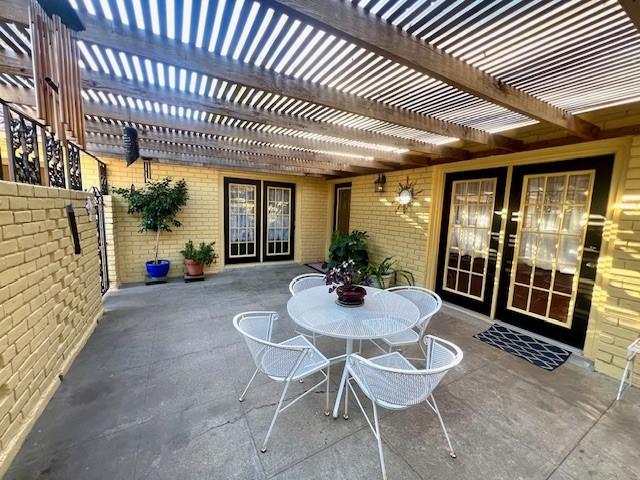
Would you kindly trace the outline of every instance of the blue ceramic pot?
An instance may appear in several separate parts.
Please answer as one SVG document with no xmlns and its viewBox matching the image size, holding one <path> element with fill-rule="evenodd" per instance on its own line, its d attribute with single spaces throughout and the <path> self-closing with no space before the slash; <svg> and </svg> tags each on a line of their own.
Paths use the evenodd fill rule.
<svg viewBox="0 0 640 480">
<path fill-rule="evenodd" d="M 161 278 L 166 277 L 169 271 L 170 267 L 170 260 L 160 260 L 157 264 L 152 260 L 145 263 L 146 267 L 147 273 L 150 277 L 155 278 Z"/>
</svg>

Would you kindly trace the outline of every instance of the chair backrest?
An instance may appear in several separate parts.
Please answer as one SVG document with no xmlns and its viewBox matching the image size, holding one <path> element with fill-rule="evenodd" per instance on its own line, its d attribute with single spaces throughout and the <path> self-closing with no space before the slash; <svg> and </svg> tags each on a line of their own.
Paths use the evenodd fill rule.
<svg viewBox="0 0 640 480">
<path fill-rule="evenodd" d="M 423 287 L 411 286 L 398 286 L 387 289 L 387 290 L 403 296 L 416 305 L 419 309 L 420 315 L 417 325 L 421 331 L 425 331 L 431 319 L 442 307 L 442 301 L 439 295 L 432 291 Z"/>
<path fill-rule="evenodd" d="M 271 342 L 273 322 L 278 319 L 278 313 L 270 311 L 251 311 L 238 314 L 233 318 L 233 325 L 243 336 L 257 369 L 270 377 L 284 379 L 292 376 L 311 347 L 284 345 Z"/>
<path fill-rule="evenodd" d="M 461 362 L 463 355 L 461 349 L 452 343 L 428 334 L 424 339 L 427 355 L 424 369 L 400 369 L 373 362 L 355 354 L 348 357 L 348 367 L 350 372 L 357 381 L 366 387 L 372 401 L 384 407 L 401 409 L 420 403 L 428 398 L 447 372 Z"/>
<path fill-rule="evenodd" d="M 295 295 L 300 292 L 307 289 L 319 286 L 325 285 L 325 275 L 318 273 L 312 273 L 300 275 L 292 279 L 289 285 L 289 289 L 291 293 L 291 295 Z"/>
</svg>

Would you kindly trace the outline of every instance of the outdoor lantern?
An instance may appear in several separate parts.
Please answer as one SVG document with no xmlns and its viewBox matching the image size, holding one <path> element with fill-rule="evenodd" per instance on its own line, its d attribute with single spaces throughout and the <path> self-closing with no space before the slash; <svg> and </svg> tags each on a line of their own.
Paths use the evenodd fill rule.
<svg viewBox="0 0 640 480">
<path fill-rule="evenodd" d="M 139 157 L 138 133 L 136 129 L 128 126 L 123 128 L 123 145 L 125 153 L 125 158 L 128 166 L 135 162 Z"/>
<path fill-rule="evenodd" d="M 379 193 L 384 192 L 384 186 L 386 182 L 386 178 L 383 174 L 379 174 L 377 178 L 374 182 L 374 192 L 375 192 Z"/>
</svg>

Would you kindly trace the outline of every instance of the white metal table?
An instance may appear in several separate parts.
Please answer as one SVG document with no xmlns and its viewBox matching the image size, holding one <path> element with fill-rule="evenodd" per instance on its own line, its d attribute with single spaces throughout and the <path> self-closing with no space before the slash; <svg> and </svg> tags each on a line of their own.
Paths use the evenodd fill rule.
<svg viewBox="0 0 640 480">
<path fill-rule="evenodd" d="M 346 359 L 353 351 L 353 341 L 375 339 L 398 333 L 414 326 L 419 318 L 419 310 L 413 303 L 404 297 L 395 293 L 366 286 L 367 294 L 364 305 L 357 307 L 344 307 L 336 304 L 337 296 L 335 292 L 329 294 L 327 285 L 307 289 L 291 297 L 287 304 L 288 315 L 300 326 L 318 334 L 346 340 L 346 354 L 329 359 L 334 363 Z M 332 416 L 337 419 L 339 407 L 348 376 L 346 367 L 341 380 Z"/>
</svg>

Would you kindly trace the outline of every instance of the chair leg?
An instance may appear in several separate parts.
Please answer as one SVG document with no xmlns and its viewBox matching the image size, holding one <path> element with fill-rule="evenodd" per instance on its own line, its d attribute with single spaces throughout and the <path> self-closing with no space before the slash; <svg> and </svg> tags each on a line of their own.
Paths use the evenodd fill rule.
<svg viewBox="0 0 640 480">
<path fill-rule="evenodd" d="M 331 369 L 330 363 L 327 367 L 326 388 L 326 398 L 325 413 L 324 411 L 325 416 L 330 416 L 330 367 Z"/>
<path fill-rule="evenodd" d="M 348 413 L 349 393 L 349 374 L 347 373 L 346 381 L 344 389 L 344 406 L 343 419 L 348 421 L 349 417 Z M 345 363 L 345 369 L 347 368 Z"/>
<path fill-rule="evenodd" d="M 433 403 L 434 410 L 438 418 L 446 439 L 449 447 L 449 453 L 452 458 L 457 458 L 446 429 L 442 418 L 436 403 L 435 398 L 431 394 L 431 400 Z"/>
<path fill-rule="evenodd" d="M 629 370 L 632 363 L 632 360 L 628 360 L 625 367 L 621 380 L 620 384 L 616 398 L 616 401 L 620 400 L 622 393 L 624 389 L 624 385 L 627 380 L 627 378 L 629 374 Z M 629 380 L 631 380 L 631 376 L 629 376 Z"/>
<path fill-rule="evenodd" d="M 386 480 L 386 470 L 384 460 L 380 430 L 379 425 L 379 421 L 377 411 L 377 407 L 375 403 L 376 402 L 372 402 L 374 415 L 375 433 L 376 438 L 378 446 L 379 453 L 379 457 L 383 478 L 383 480 Z"/>
<path fill-rule="evenodd" d="M 248 383 L 244 390 L 239 398 L 239 401 L 242 402 L 244 401 L 244 398 L 249 388 L 256 376 L 258 372 L 258 369 L 256 369 Z"/>
<path fill-rule="evenodd" d="M 261 449 L 259 450 L 264 454 L 267 450 L 267 443 L 275 423 L 278 415 L 281 409 L 289 384 L 289 380 L 287 380 L 281 396 L 276 409 L 274 416 L 272 420 L 266 436 Z"/>
</svg>

